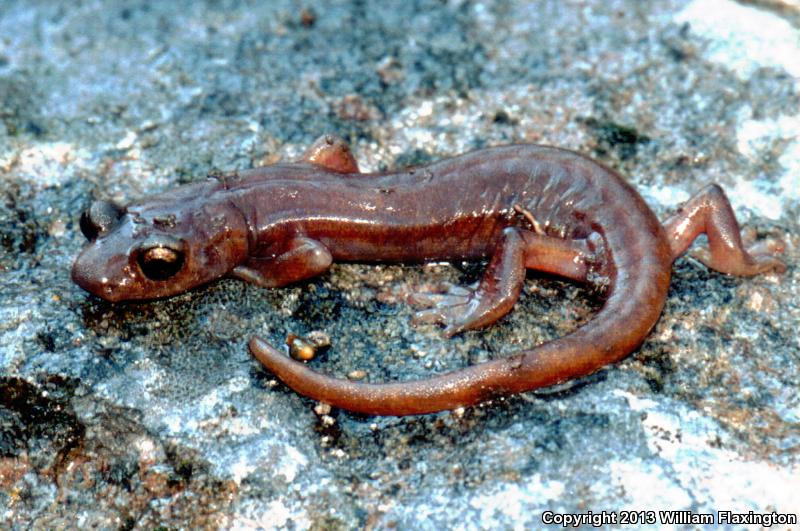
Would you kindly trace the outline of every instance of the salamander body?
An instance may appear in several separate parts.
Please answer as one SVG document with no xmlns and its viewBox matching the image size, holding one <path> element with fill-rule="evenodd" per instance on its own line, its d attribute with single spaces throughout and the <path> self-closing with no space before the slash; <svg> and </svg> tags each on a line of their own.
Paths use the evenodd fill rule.
<svg viewBox="0 0 800 531">
<path fill-rule="evenodd" d="M 604 305 L 592 321 L 564 337 L 506 357 L 415 382 L 376 384 L 345 381 L 320 374 L 256 337 L 249 342 L 252 354 L 281 380 L 300 393 L 337 407 L 368 414 L 404 415 L 426 413 L 474 404 L 495 397 L 551 385 L 588 374 L 625 357 L 641 344 L 660 316 L 669 286 L 672 263 L 701 232 L 707 234 L 710 248 L 696 255 L 709 267 L 729 274 L 750 275 L 786 267 L 775 255 L 776 247 L 760 243 L 745 248 L 731 207 L 719 186 L 709 185 L 662 224 L 634 189 L 614 171 L 573 151 L 534 145 L 516 145 L 484 149 L 417 168 L 374 174 L 361 174 L 345 142 L 328 135 L 313 145 L 301 162 L 279 164 L 221 175 L 122 207 L 97 200 L 81 218 L 81 227 L 89 242 L 73 265 L 72 278 L 87 291 L 112 302 L 167 297 L 228 275 L 273 289 L 322 274 L 333 262 L 423 262 L 433 260 L 489 260 L 488 270 L 475 288 L 451 286 L 439 293 L 417 293 L 413 301 L 427 307 L 416 314 L 415 321 L 441 323 L 447 336 L 491 324 L 513 309 L 529 268 L 587 283 L 606 297 Z"/>
</svg>

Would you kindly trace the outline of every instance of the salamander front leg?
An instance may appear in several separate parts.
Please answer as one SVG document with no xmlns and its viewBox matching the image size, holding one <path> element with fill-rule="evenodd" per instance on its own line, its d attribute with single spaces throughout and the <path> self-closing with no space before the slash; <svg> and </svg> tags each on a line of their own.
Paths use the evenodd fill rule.
<svg viewBox="0 0 800 531">
<path fill-rule="evenodd" d="M 262 287 L 275 288 L 280 287 L 316 276 L 327 270 L 332 262 L 332 257 L 330 252 L 321 242 L 305 237 L 296 237 L 289 242 L 283 252 L 272 258 L 263 258 L 255 257 L 251 258 L 244 264 L 233 269 L 231 275 L 235 277 Z"/>
<path fill-rule="evenodd" d="M 413 323 L 437 323 L 445 325 L 444 334 L 448 337 L 466 330 L 484 327 L 498 320 L 509 312 L 519 297 L 525 278 L 527 267 L 579 280 L 586 279 L 586 247 L 581 243 L 567 241 L 536 234 L 529 231 L 510 227 L 505 229 L 492 257 L 487 270 L 478 285 L 469 288 L 447 285 L 445 293 L 420 293 L 412 295 L 410 302 L 430 307 L 415 313 Z"/>
<path fill-rule="evenodd" d="M 718 185 L 712 184 L 687 201 L 676 213 L 663 222 L 664 227 L 670 242 L 673 260 L 680 256 L 700 234 L 704 233 L 708 236 L 709 249 L 704 249 L 692 254 L 710 269 L 733 275 L 750 276 L 772 270 L 782 272 L 786 270 L 786 265 L 774 255 L 782 251 L 782 245 L 778 243 L 761 242 L 745 246 L 740 235 L 740 229 L 727 197 Z"/>
</svg>

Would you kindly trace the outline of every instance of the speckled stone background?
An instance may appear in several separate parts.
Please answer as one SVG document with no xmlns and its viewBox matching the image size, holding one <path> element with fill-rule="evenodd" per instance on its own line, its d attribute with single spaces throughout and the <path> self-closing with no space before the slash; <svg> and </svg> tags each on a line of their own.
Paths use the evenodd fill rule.
<svg viewBox="0 0 800 531">
<path fill-rule="evenodd" d="M 657 511 L 800 513 L 800 274 L 797 269 L 800 222 L 800 6 L 796 0 L 698 0 L 319 2 L 220 0 L 174 2 L 90 0 L 71 2 L 3 0 L 0 11 L 0 528 L 54 528 L 521 529 L 542 528 L 542 512 Z M 524 141 L 554 144 L 588 153 L 626 174 L 661 217 L 707 183 L 718 182 L 728 191 L 740 220 L 760 236 L 784 239 L 789 272 L 742 280 L 711 272 L 690 257 L 678 260 L 665 312 L 648 341 L 627 360 L 567 387 L 519 396 L 456 412 L 409 418 L 369 418 L 317 407 L 276 382 L 251 359 L 244 345 L 253 332 L 279 342 L 290 332 L 325 331 L 334 344 L 313 366 L 340 376 L 362 369 L 370 381 L 411 379 L 493 358 L 568 332 L 591 318 L 599 303 L 580 287 L 531 275 L 516 311 L 495 327 L 444 341 L 434 327 L 411 328 L 405 295 L 443 279 L 467 283 L 480 275 L 482 265 L 378 266 L 339 265 L 314 282 L 271 292 L 228 279 L 167 301 L 113 306 L 87 295 L 69 281 L 69 266 L 83 244 L 76 219 L 93 197 L 125 201 L 201 178 L 211 170 L 244 168 L 294 157 L 323 132 L 348 137 L 365 171 L 421 163 L 487 145 Z"/>
</svg>

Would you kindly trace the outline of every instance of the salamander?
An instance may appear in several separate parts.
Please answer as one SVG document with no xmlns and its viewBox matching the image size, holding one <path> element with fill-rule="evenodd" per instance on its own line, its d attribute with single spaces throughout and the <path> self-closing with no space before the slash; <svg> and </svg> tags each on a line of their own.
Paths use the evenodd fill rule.
<svg viewBox="0 0 800 531">
<path fill-rule="evenodd" d="M 753 275 L 787 268 L 777 256 L 781 245 L 762 242 L 745 245 L 729 202 L 719 185 L 707 186 L 661 223 L 637 192 L 617 172 L 575 151 L 536 145 L 510 145 L 479 150 L 419 167 L 373 174 L 361 173 L 346 142 L 328 135 L 315 143 L 301 160 L 223 174 L 121 207 L 107 201 L 95 201 L 81 217 L 80 226 L 88 241 L 73 265 L 72 278 L 80 287 L 110 302 L 168 297 L 225 276 L 235 277 L 270 289 L 322 275 L 333 262 L 415 262 L 489 259 L 484 276 L 474 287 L 446 286 L 441 291 L 415 294 L 411 301 L 423 307 L 413 316 L 416 322 L 442 324 L 446 336 L 490 325 L 509 312 L 520 294 L 528 268 L 585 283 L 604 295 L 604 304 L 591 321 L 565 336 L 508 356 L 417 381 L 374 384 L 338 379 L 315 371 L 256 336 L 249 341 L 250 352 L 274 375 L 298 393 L 339 408 L 376 416 L 422 414 L 476 404 L 494 397 L 532 390 L 584 376 L 627 356 L 642 343 L 659 318 L 666 299 L 672 264 L 700 234 L 706 234 L 709 246 L 695 255 L 710 269 L 733 275 Z"/>
</svg>

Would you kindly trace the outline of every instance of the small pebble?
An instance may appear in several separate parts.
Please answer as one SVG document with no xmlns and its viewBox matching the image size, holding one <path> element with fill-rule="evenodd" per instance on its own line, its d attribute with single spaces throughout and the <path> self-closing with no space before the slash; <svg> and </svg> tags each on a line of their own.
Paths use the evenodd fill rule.
<svg viewBox="0 0 800 531">
<path fill-rule="evenodd" d="M 331 340 L 329 335 L 322 331 L 315 330 L 310 332 L 305 336 L 306 340 L 310 343 L 317 349 L 323 349 L 329 347 L 331 344 Z"/>
<path fill-rule="evenodd" d="M 286 343 L 289 347 L 290 356 L 297 361 L 302 361 L 306 362 L 311 360 L 317 355 L 317 350 L 314 345 L 309 342 L 309 341 L 294 334 L 289 334 L 286 339 Z"/>
<path fill-rule="evenodd" d="M 303 27 L 309 28 L 313 27 L 315 23 L 317 18 L 316 14 L 313 9 L 306 8 L 301 11 L 300 16 L 300 22 Z"/>
<path fill-rule="evenodd" d="M 320 403 L 315 406 L 314 410 L 317 415 L 321 416 L 330 414 L 332 408 L 329 404 L 321 403 Z"/>
</svg>

